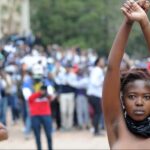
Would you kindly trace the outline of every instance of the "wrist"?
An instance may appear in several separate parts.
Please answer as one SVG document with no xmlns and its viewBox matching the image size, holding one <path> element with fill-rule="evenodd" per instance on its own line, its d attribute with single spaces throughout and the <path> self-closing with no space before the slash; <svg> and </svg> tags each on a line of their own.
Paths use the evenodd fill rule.
<svg viewBox="0 0 150 150">
<path fill-rule="evenodd" d="M 142 17 L 142 18 L 139 22 L 142 28 L 146 28 L 149 24 L 149 20 L 147 16 L 146 16 Z"/>
<path fill-rule="evenodd" d="M 125 24 L 132 26 L 134 22 L 135 21 L 130 20 L 127 18 L 125 18 Z"/>
</svg>

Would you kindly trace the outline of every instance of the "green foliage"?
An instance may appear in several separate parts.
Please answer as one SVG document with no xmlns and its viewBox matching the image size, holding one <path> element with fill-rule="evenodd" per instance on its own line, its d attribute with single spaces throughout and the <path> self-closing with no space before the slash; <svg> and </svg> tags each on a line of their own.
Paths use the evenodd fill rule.
<svg viewBox="0 0 150 150">
<path fill-rule="evenodd" d="M 123 1 L 117 0 L 31 0 L 31 26 L 34 33 L 41 32 L 45 44 L 57 43 L 66 47 L 71 46 L 79 46 L 82 48 L 94 48 L 99 52 L 103 54 L 108 54 L 117 31 L 123 18 L 123 16 L 120 10 L 121 5 Z M 135 50 L 139 51 L 138 55 L 144 56 L 146 53 L 145 43 L 146 44 L 142 38 L 145 38 L 141 34 L 139 28 L 135 27 L 134 31 L 132 32 L 127 49 L 128 53 L 135 55 Z"/>
</svg>

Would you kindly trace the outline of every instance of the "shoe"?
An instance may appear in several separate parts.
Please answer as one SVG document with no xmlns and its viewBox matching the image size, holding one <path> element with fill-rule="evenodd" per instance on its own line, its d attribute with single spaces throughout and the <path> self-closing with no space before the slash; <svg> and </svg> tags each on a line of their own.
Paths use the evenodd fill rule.
<svg viewBox="0 0 150 150">
<path fill-rule="evenodd" d="M 24 138 L 25 136 L 25 140 L 29 140 L 30 139 L 30 135 L 25 135 Z"/>
<path fill-rule="evenodd" d="M 94 132 L 94 136 L 104 136 L 104 133 L 100 132 L 96 132 L 95 134 Z"/>
</svg>

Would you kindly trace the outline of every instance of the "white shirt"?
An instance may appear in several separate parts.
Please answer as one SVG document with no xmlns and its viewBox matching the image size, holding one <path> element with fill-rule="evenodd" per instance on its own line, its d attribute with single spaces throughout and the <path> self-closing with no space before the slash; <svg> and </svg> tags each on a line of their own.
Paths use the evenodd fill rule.
<svg viewBox="0 0 150 150">
<path fill-rule="evenodd" d="M 104 73 L 102 69 L 99 67 L 97 66 L 93 68 L 92 67 L 89 78 L 89 82 L 87 90 L 87 95 L 90 95 L 98 97 L 102 97 L 102 92 L 104 77 Z"/>
<path fill-rule="evenodd" d="M 76 87 L 76 74 L 75 74 L 72 72 L 67 73 L 65 72 L 60 72 L 55 78 L 55 82 L 59 85 L 68 85 L 74 87 Z"/>
</svg>

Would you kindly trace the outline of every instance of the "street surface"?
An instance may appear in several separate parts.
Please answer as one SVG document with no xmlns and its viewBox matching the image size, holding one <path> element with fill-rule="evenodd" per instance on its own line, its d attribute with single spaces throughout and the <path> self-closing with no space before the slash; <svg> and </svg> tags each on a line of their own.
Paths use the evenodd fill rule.
<svg viewBox="0 0 150 150">
<path fill-rule="evenodd" d="M 55 131 L 53 134 L 53 146 L 54 150 L 69 150 L 73 149 L 78 150 L 76 149 L 92 150 L 109 149 L 106 133 L 104 130 L 104 135 L 100 136 L 93 136 L 93 134 L 88 130 L 80 131 L 82 130 L 75 130 L 73 131 L 67 132 Z M 22 131 L 23 127 L 22 121 L 20 120 L 17 124 L 13 125 L 12 126 L 9 118 L 8 120 L 8 126 L 7 126 L 9 133 L 9 139 L 0 143 L 0 149 L 7 149 L 11 150 L 15 149 L 22 150 L 27 150 L 36 149 L 36 147 L 33 135 L 32 133 L 30 137 L 27 141 L 25 138 Z M 42 132 L 42 136 L 41 141 L 42 139 L 42 145 L 43 149 L 47 149 L 47 145 L 45 136 L 43 130 Z"/>
</svg>

